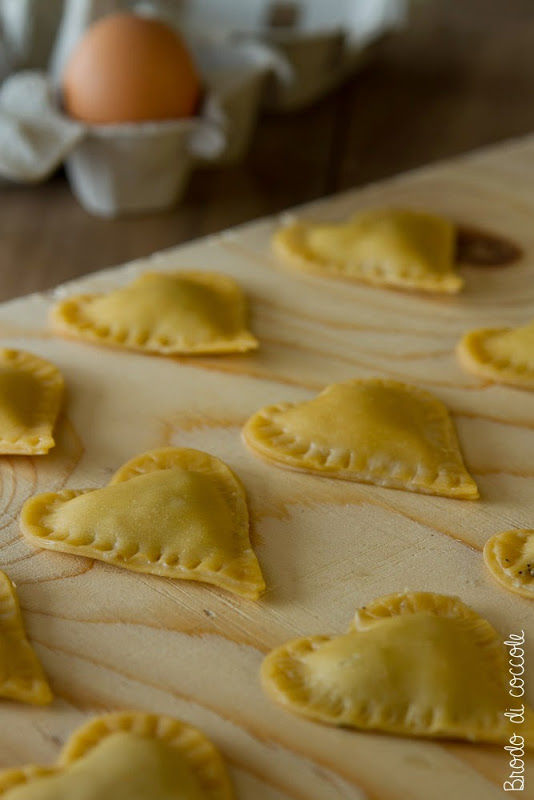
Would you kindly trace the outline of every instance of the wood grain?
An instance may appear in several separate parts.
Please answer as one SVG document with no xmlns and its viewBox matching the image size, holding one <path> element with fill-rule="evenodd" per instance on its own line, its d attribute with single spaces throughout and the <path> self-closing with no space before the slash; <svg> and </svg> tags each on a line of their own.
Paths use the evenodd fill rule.
<svg viewBox="0 0 534 800">
<path fill-rule="evenodd" d="M 504 634 L 526 630 L 529 663 L 534 665 L 534 625 L 529 601 L 500 589 L 485 570 L 480 552 L 487 537 L 504 528 L 534 526 L 534 410 L 532 394 L 484 383 L 462 372 L 453 355 L 454 344 L 472 326 L 522 323 L 534 317 L 534 140 L 525 140 L 332 198 L 301 210 L 307 217 L 334 219 L 369 204 L 421 207 L 506 236 L 523 247 L 524 258 L 505 269 L 463 268 L 467 289 L 456 298 L 426 297 L 325 280 L 289 271 L 270 255 L 270 236 L 280 221 L 277 216 L 78 281 L 60 290 L 6 303 L 0 309 L 2 345 L 26 348 L 55 362 L 66 376 L 69 397 L 59 427 L 59 444 L 49 457 L 1 459 L 0 566 L 17 582 L 28 630 L 58 698 L 50 709 L 32 709 L 8 703 L 0 704 L 0 766 L 51 761 L 71 730 L 91 713 L 102 709 L 137 708 L 174 714 L 201 727 L 221 749 L 231 765 L 240 800 L 443 800 L 455 797 L 488 800 L 505 796 L 500 787 L 507 774 L 507 757 L 501 748 L 421 741 L 332 729 L 293 716 L 273 705 L 261 692 L 257 673 L 263 654 L 290 636 L 345 631 L 356 607 L 379 595 L 408 588 L 457 594 Z M 261 602 L 247 602 L 212 588 L 134 574 L 80 558 L 33 550 L 18 534 L 17 517 L 23 500 L 33 493 L 60 487 L 96 487 L 105 484 L 114 470 L 135 453 L 167 443 L 204 449 L 225 460 L 241 477 L 247 489 L 252 517 L 252 536 L 269 588 Z M 373 375 L 400 378 L 433 391 L 453 412 L 466 460 L 481 489 L 481 502 L 461 502 L 285 472 L 254 458 L 240 442 L 240 428 L 248 416 L 264 404 L 305 399 L 329 382 Z M 118 286 L 146 268 L 172 269 L 180 266 L 224 271 L 239 280 L 251 300 L 252 325 L 262 344 L 257 354 L 219 358 L 165 359 L 103 349 L 52 337 L 45 324 L 53 297 L 66 292 L 101 290 Z M 522 797 L 534 798 L 532 782 Z"/>
</svg>

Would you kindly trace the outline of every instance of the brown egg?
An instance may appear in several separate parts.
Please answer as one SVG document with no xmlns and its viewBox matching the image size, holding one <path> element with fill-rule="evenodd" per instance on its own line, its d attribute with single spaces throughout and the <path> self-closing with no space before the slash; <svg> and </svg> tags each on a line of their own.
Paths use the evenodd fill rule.
<svg viewBox="0 0 534 800">
<path fill-rule="evenodd" d="M 195 113 L 200 93 L 200 81 L 191 57 L 179 35 L 163 22 L 126 13 L 117 13 L 105 17 L 93 24 L 75 47 L 64 72 L 62 86 L 64 107 L 71 116 L 89 123 L 106 124 L 170 119 L 190 116 Z"/>
</svg>

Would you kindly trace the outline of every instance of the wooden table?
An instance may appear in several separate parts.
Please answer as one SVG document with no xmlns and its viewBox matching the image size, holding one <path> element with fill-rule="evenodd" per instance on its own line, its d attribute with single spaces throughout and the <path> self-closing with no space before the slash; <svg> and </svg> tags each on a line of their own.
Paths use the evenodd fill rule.
<svg viewBox="0 0 534 800">
<path fill-rule="evenodd" d="M 55 285 L 62 281 L 279 210 L 534 129 L 533 69 L 534 29 L 531 0 L 472 0 L 468 3 L 453 3 L 448 0 L 420 1 L 414 23 L 404 34 L 386 41 L 372 64 L 354 81 L 306 112 L 281 117 L 263 118 L 247 160 L 239 166 L 196 173 L 182 206 L 163 215 L 110 222 L 90 217 L 75 203 L 62 175 L 41 186 L 0 188 L 0 300 Z"/>
<path fill-rule="evenodd" d="M 91 714 L 106 709 L 137 708 L 175 715 L 200 726 L 223 751 L 242 800 L 499 800 L 509 768 L 505 752 L 499 747 L 425 741 L 330 728 L 286 713 L 262 694 L 257 676 L 262 657 L 269 649 L 295 636 L 346 631 L 356 608 L 385 593 L 414 589 L 458 595 L 503 634 L 526 630 L 528 666 L 534 664 L 534 624 L 531 601 L 505 591 L 489 576 L 480 553 L 487 538 L 498 530 L 534 526 L 534 411 L 531 393 L 486 384 L 462 372 L 452 351 L 467 327 L 521 323 L 534 317 L 534 140 L 530 139 L 324 201 L 306 210 L 308 216 L 333 219 L 370 204 L 418 206 L 504 235 L 520 244 L 525 256 L 508 268 L 465 268 L 466 290 L 456 297 L 436 297 L 382 290 L 291 273 L 271 256 L 270 240 L 279 218 L 273 218 L 80 281 L 68 291 L 106 290 L 151 267 L 217 269 L 237 277 L 251 301 L 252 326 L 262 346 L 251 355 L 173 360 L 98 348 L 53 337 L 45 324 L 52 296 L 36 295 L 0 306 L 1 344 L 29 349 L 54 361 L 66 377 L 68 396 L 55 450 L 47 457 L 1 459 L 0 565 L 17 583 L 29 634 L 49 676 L 56 698 L 51 708 L 35 709 L 12 703 L 0 703 L 0 767 L 32 761 L 50 763 L 71 731 Z M 227 462 L 243 480 L 249 500 L 253 542 L 268 585 L 260 602 L 246 601 L 210 587 L 131 573 L 86 559 L 34 549 L 19 536 L 17 520 L 21 504 L 30 494 L 64 487 L 99 487 L 131 455 L 161 445 L 187 446 L 209 451 Z M 255 458 L 240 442 L 240 429 L 250 414 L 265 404 L 306 399 L 329 382 L 375 375 L 401 379 L 434 392 L 451 409 L 468 466 L 482 491 L 479 502 L 458 501 L 286 472 Z M 530 758 L 525 800 L 534 799 L 534 764 Z"/>
</svg>

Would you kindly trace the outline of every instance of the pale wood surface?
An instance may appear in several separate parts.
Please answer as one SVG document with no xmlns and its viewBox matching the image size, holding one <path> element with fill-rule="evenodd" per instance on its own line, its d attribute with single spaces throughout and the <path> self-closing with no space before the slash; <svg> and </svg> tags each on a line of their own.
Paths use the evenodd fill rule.
<svg viewBox="0 0 534 800">
<path fill-rule="evenodd" d="M 379 595 L 408 588 L 457 594 L 505 634 L 526 630 L 529 664 L 534 664 L 533 605 L 501 589 L 485 571 L 480 550 L 490 534 L 513 527 L 534 527 L 534 395 L 483 383 L 461 372 L 452 351 L 461 333 L 472 326 L 522 323 L 534 317 L 534 140 L 526 140 L 316 203 L 305 215 L 333 219 L 370 203 L 417 206 L 506 235 L 524 247 L 524 259 L 503 269 L 465 268 L 466 290 L 456 298 L 424 297 L 323 280 L 286 271 L 270 254 L 269 239 L 279 220 L 273 217 L 118 269 L 83 279 L 59 291 L 97 290 L 118 286 L 146 267 L 216 269 L 236 277 L 249 295 L 253 328 L 262 343 L 257 355 L 173 360 L 117 352 L 54 338 L 45 326 L 53 292 L 6 303 L 0 310 L 1 344 L 26 348 L 55 362 L 65 375 L 69 394 L 58 432 L 59 444 L 49 457 L 1 459 L 2 506 L 0 564 L 17 583 L 30 636 L 50 678 L 57 698 L 51 708 L 37 710 L 11 703 L 0 704 L 0 766 L 52 760 L 71 729 L 97 710 L 134 707 L 173 714 L 200 726 L 220 747 L 231 766 L 240 800 L 443 800 L 455 797 L 486 800 L 507 796 L 499 788 L 507 773 L 507 759 L 500 748 L 429 742 L 331 729 L 293 716 L 273 705 L 261 692 L 257 671 L 265 651 L 293 636 L 346 630 L 356 607 Z M 241 477 L 248 492 L 253 523 L 252 536 L 269 588 L 261 602 L 249 602 L 208 587 L 135 574 L 72 556 L 35 551 L 19 537 L 17 518 L 22 502 L 33 493 L 57 487 L 101 487 L 116 468 L 135 453 L 164 444 L 197 447 L 223 458 Z M 468 465 L 482 490 L 479 503 L 449 500 L 285 472 L 255 459 L 240 442 L 240 428 L 248 416 L 263 404 L 307 398 L 330 381 L 375 375 L 400 378 L 435 392 L 452 410 Z M 521 796 L 534 798 L 533 782 Z"/>
</svg>

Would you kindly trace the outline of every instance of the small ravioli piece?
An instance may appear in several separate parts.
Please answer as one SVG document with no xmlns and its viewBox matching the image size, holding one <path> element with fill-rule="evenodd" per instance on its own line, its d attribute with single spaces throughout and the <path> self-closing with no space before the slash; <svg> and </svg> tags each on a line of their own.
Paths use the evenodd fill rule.
<svg viewBox="0 0 534 800">
<path fill-rule="evenodd" d="M 76 731 L 65 746 L 56 765 L 49 767 L 30 766 L 0 771 L 0 799 L 5 800 L 234 800 L 235 796 L 222 758 L 210 741 L 199 731 L 185 723 L 165 716 L 136 712 L 120 712 L 95 718 Z"/>
<path fill-rule="evenodd" d="M 26 636 L 19 604 L 14 585 L 6 574 L 0 570 L 0 697 L 38 705 L 44 705 L 50 703 L 53 697 L 41 666 Z"/>
<path fill-rule="evenodd" d="M 287 709 L 324 723 L 412 736 L 464 739 L 471 741 L 507 743 L 514 730 L 502 713 L 509 707 L 507 657 L 501 638 L 490 624 L 456 598 L 424 592 L 407 592 L 382 597 L 359 610 L 348 634 L 336 636 L 318 635 L 292 641 L 272 651 L 262 663 L 261 676 L 265 691 Z M 534 746 L 534 711 L 527 709 L 522 732 L 529 747 Z"/>
<path fill-rule="evenodd" d="M 127 462 L 114 476 L 107 487 L 95 490 L 66 490 L 34 496 L 24 504 L 21 514 L 21 528 L 24 535 L 36 546 L 96 559 L 137 572 L 209 583 L 254 600 L 265 590 L 265 584 L 249 538 L 249 518 L 245 492 L 242 484 L 226 464 L 209 454 L 192 449 L 161 448 L 140 455 Z"/>
<path fill-rule="evenodd" d="M 53 430 L 60 408 L 64 390 L 64 380 L 58 369 L 51 363 L 28 352 L 10 349 L 0 349 L 0 454 L 31 455 L 45 454 L 55 445 Z"/>
<path fill-rule="evenodd" d="M 302 270 L 329 277 L 360 281 L 375 285 L 403 289 L 451 293 L 458 292 L 463 286 L 463 279 L 455 272 L 455 229 L 451 222 L 440 217 L 411 210 L 374 209 L 355 214 L 345 222 L 324 224 L 308 222 L 297 222 L 279 230 L 274 237 L 274 250 L 286 261 Z"/>
<path fill-rule="evenodd" d="M 463 499 L 475 499 L 479 496 L 477 486 L 464 466 L 455 430 L 445 406 L 430 393 L 397 381 L 377 379 L 355 380 L 328 386 L 313 400 L 296 404 L 286 403 L 263 408 L 249 419 L 243 430 L 244 441 L 254 452 L 281 467 L 338 478 L 393 488 Z"/>
<path fill-rule="evenodd" d="M 527 325 L 517 328 L 476 329 L 467 333 L 458 344 L 457 353 L 461 365 L 468 371 L 478 376 L 492 381 L 522 388 L 534 390 L 534 321 Z"/>
<path fill-rule="evenodd" d="M 241 289 L 232 278 L 217 273 L 196 271 L 148 272 L 135 279 L 132 284 L 106 294 L 73 296 L 59 302 L 51 311 L 51 324 L 57 333 L 103 345 L 165 355 L 207 354 L 246 352 L 257 348 L 258 342 L 246 327 L 246 303 Z"/>
<path fill-rule="evenodd" d="M 484 560 L 489 570 L 496 580 L 509 591 L 534 599 L 534 530 L 518 529 L 498 533 L 489 539 L 484 546 Z"/>
</svg>

